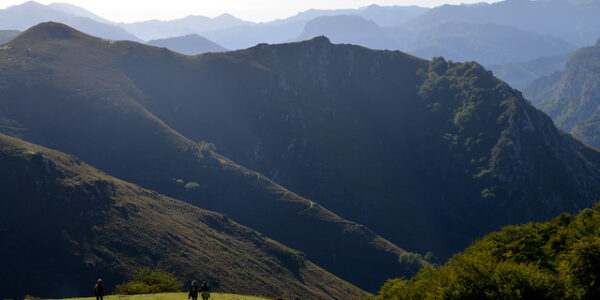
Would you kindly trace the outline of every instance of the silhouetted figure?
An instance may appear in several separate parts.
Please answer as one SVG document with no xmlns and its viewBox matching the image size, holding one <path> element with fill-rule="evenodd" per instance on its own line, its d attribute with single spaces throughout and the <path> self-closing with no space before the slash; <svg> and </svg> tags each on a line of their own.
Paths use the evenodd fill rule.
<svg viewBox="0 0 600 300">
<path fill-rule="evenodd" d="M 94 293 L 96 296 L 96 300 L 103 300 L 103 297 L 105 293 L 105 287 L 101 279 L 98 279 L 97 283 L 94 286 Z"/>
<path fill-rule="evenodd" d="M 199 289 L 198 282 L 195 280 L 193 280 L 191 284 L 190 289 L 188 295 L 188 299 L 197 300 L 198 296 Z"/>
<path fill-rule="evenodd" d="M 208 283 L 205 281 L 204 280 L 201 286 L 201 291 L 202 299 L 204 300 L 208 300 L 210 297 L 210 289 Z"/>
</svg>

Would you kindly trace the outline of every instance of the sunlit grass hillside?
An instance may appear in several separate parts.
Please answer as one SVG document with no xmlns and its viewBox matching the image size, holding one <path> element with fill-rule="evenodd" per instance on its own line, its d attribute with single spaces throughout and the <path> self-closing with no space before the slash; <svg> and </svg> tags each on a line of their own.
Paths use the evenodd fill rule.
<svg viewBox="0 0 600 300">
<path fill-rule="evenodd" d="M 158 294 L 130 295 L 110 295 L 103 298 L 106 300 L 187 300 L 187 293 L 160 293 Z M 259 297 L 255 296 L 250 296 L 230 294 L 218 293 L 211 293 L 210 300 L 263 300 L 268 298 Z M 95 300 L 95 297 L 89 297 L 87 298 L 68 298 L 68 300 Z"/>
</svg>

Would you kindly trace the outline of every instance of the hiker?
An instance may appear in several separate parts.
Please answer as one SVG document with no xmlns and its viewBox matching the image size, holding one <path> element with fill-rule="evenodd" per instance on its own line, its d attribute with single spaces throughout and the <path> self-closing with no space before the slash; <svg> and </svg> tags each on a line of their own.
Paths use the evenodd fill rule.
<svg viewBox="0 0 600 300">
<path fill-rule="evenodd" d="M 93 289 L 94 293 L 96 296 L 96 300 L 103 300 L 103 297 L 105 293 L 105 288 L 103 283 L 101 279 L 98 279 L 97 283 L 95 284 Z"/>
<path fill-rule="evenodd" d="M 210 297 L 210 289 L 208 284 L 207 281 L 203 281 L 202 285 L 201 286 L 201 295 L 203 300 L 208 300 Z"/>
<path fill-rule="evenodd" d="M 199 292 L 198 283 L 196 280 L 193 280 L 191 284 L 189 293 L 188 294 L 188 299 L 197 300 L 198 296 L 198 290 Z"/>
</svg>

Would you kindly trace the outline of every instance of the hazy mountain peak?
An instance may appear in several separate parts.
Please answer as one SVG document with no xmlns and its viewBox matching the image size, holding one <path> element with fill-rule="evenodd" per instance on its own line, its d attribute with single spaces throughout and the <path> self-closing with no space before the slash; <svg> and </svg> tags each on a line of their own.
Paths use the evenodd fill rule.
<svg viewBox="0 0 600 300">
<path fill-rule="evenodd" d="M 227 51 L 227 49 L 209 40 L 202 36 L 195 34 L 188 34 L 183 36 L 163 39 L 152 40 L 147 42 L 148 46 L 149 45 L 160 47 L 164 47 L 177 52 L 184 54 L 191 55 L 195 55 L 210 52 L 220 52 Z"/>
<path fill-rule="evenodd" d="M 29 1 L 22 3 L 23 4 L 12 6 L 15 7 L 45 7 L 44 5 L 39 3 L 35 1 Z"/>
<path fill-rule="evenodd" d="M 241 21 L 242 20 L 228 13 L 224 13 L 212 19 L 219 20 L 237 20 Z"/>
<path fill-rule="evenodd" d="M 322 44 L 331 44 L 331 42 L 329 38 L 323 35 L 319 36 L 318 36 L 311 38 L 313 39 L 308 40 L 309 43 Z"/>
<path fill-rule="evenodd" d="M 111 21 L 97 15 L 83 8 L 69 3 L 58 2 L 54 2 L 50 4 L 49 3 L 48 7 L 65 13 L 74 15 L 79 17 L 88 18 L 98 22 L 109 24 L 116 24 Z"/>
<path fill-rule="evenodd" d="M 77 39 L 82 38 L 84 34 L 68 26 L 61 23 L 53 22 L 45 22 L 34 26 L 27 30 L 14 39 L 17 40 L 25 39 L 46 40 L 58 40 Z"/>
</svg>

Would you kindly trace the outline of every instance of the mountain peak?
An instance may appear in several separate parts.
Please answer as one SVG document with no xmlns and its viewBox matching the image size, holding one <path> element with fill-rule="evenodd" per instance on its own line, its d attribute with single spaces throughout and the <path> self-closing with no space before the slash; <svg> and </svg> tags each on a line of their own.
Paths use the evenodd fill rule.
<svg viewBox="0 0 600 300">
<path fill-rule="evenodd" d="M 17 38 L 20 39 L 51 40 L 57 39 L 62 40 L 77 39 L 81 38 L 85 35 L 78 31 L 73 28 L 68 26 L 61 23 L 53 22 L 45 22 L 34 26 L 27 30 Z"/>
<path fill-rule="evenodd" d="M 239 20 L 238 18 L 228 13 L 224 13 L 214 18 L 218 20 L 219 19 L 223 20 L 224 19 L 235 20 Z"/>
<path fill-rule="evenodd" d="M 22 5 L 18 5 L 16 6 L 29 7 L 36 7 L 45 6 L 35 1 L 28 1 L 21 4 Z"/>
<path fill-rule="evenodd" d="M 319 44 L 331 44 L 331 42 L 329 38 L 323 35 L 319 36 L 317 36 L 307 41 L 307 42 Z"/>
</svg>

